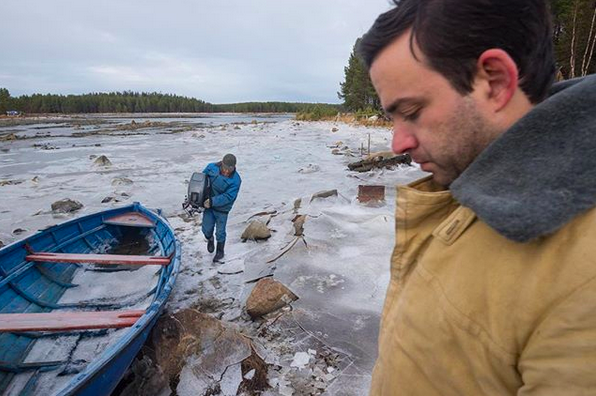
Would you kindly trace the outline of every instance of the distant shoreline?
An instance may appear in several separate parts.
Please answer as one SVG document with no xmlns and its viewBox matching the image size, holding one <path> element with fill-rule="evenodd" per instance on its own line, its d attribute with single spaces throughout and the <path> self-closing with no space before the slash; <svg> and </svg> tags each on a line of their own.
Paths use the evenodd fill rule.
<svg viewBox="0 0 596 396">
<path fill-rule="evenodd" d="M 134 113 L 124 112 L 122 113 L 28 113 L 15 116 L 0 115 L 0 119 L 38 118 L 77 118 L 86 117 L 109 118 L 131 118 L 129 117 L 141 118 L 203 118 L 220 115 L 243 115 L 248 116 L 253 115 L 257 115 L 261 117 L 266 116 L 274 117 L 275 116 L 295 115 L 295 112 L 200 112 L 186 113 L 174 112 L 170 113 L 152 112 L 142 112 Z"/>
</svg>

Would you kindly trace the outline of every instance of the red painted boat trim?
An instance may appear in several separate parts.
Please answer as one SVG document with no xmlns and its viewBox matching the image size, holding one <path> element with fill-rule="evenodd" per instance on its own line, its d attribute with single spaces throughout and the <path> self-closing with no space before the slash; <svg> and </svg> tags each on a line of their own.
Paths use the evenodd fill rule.
<svg viewBox="0 0 596 396">
<path fill-rule="evenodd" d="M 28 313 L 18 313 L 0 314 L 0 332 L 48 331 L 57 331 L 80 330 L 131 327 L 146 312 L 143 310 L 128 310 L 124 311 L 71 312 Z"/>
<path fill-rule="evenodd" d="M 120 264 L 141 265 L 167 265 L 171 262 L 171 257 L 157 256 L 123 255 L 101 254 L 82 254 L 60 253 L 35 252 L 25 257 L 27 261 L 49 262 L 58 263 L 86 263 L 101 264 L 116 265 Z"/>
</svg>

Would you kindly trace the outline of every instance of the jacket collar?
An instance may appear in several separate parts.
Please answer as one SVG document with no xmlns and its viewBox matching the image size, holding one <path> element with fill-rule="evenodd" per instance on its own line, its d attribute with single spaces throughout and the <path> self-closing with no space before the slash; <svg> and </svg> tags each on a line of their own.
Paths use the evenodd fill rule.
<svg viewBox="0 0 596 396">
<path fill-rule="evenodd" d="M 453 196 L 463 205 L 473 210 L 479 218 L 505 237 L 518 242 L 524 242 L 553 233 L 577 215 L 596 205 L 596 74 L 582 79 L 571 80 L 553 85 L 549 98 L 537 106 L 484 150 L 450 187 Z"/>
</svg>

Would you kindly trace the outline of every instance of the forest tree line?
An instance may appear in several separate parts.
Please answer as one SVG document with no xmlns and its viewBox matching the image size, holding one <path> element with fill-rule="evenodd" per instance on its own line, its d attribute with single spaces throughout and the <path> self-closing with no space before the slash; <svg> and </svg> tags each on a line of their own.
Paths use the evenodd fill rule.
<svg viewBox="0 0 596 396">
<path fill-rule="evenodd" d="M 595 50 L 596 42 L 596 0 L 549 0 L 553 18 L 553 36 L 557 69 L 557 79 L 561 80 L 585 76 L 596 72 L 596 58 Z M 348 60 L 348 64 L 344 69 L 344 81 L 340 83 L 340 90 L 338 94 L 343 103 L 345 109 L 352 112 L 358 112 L 364 115 L 382 114 L 380 102 L 372 84 L 365 66 L 356 53 L 358 39 Z"/>
<path fill-rule="evenodd" d="M 221 104 L 212 104 L 202 100 L 169 94 L 157 93 L 141 93 L 129 91 L 105 93 L 94 93 L 79 95 L 36 94 L 12 97 L 6 88 L 0 88 L 0 115 L 9 110 L 14 110 L 24 113 L 61 113 L 65 114 L 86 113 L 195 113 L 231 112 L 246 113 L 268 112 L 273 113 L 296 113 L 304 111 L 315 106 L 330 109 L 337 113 L 340 105 L 279 102 L 256 102 Z"/>
</svg>

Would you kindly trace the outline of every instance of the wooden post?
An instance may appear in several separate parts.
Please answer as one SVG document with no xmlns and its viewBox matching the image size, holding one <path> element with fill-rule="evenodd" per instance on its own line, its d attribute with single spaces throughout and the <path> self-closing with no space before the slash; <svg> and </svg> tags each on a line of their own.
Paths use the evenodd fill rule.
<svg viewBox="0 0 596 396">
<path fill-rule="evenodd" d="M 377 202 L 381 202 L 385 200 L 385 186 L 377 185 L 358 185 L 358 196 L 357 198 L 360 203 Z"/>
</svg>

